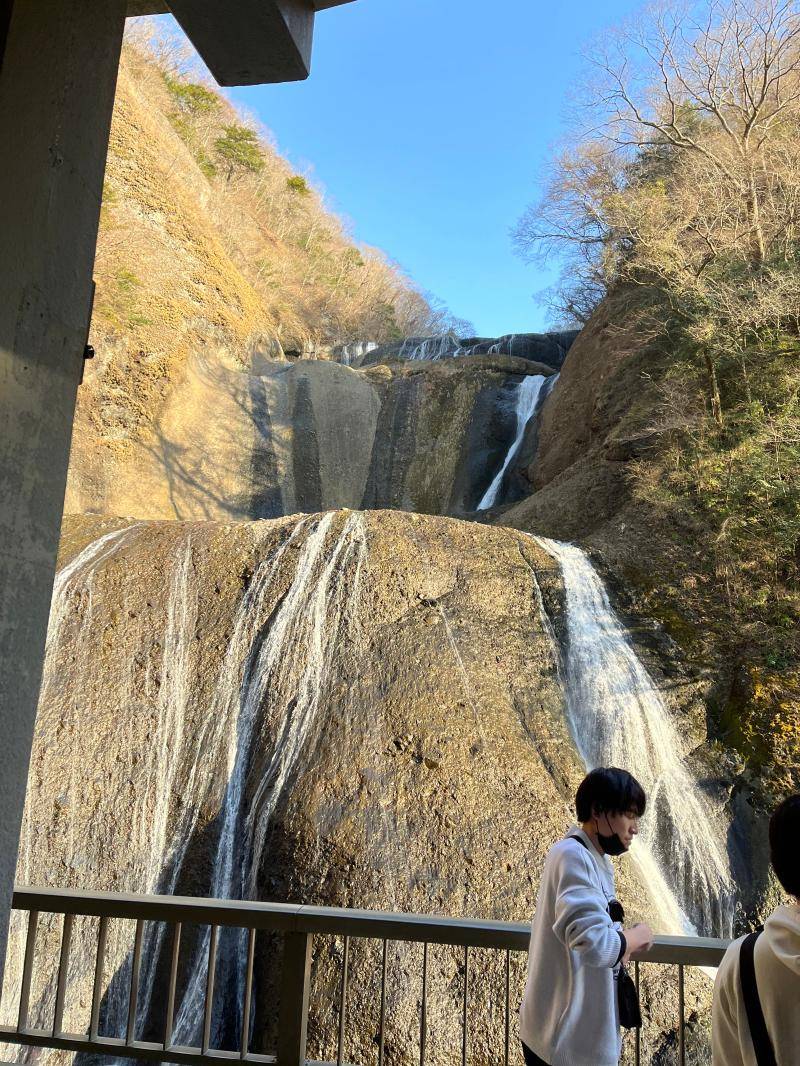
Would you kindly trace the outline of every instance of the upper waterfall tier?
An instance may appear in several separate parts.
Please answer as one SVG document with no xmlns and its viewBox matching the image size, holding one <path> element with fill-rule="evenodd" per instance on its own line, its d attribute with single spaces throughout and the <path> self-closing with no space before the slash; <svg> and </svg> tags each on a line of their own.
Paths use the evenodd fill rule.
<svg viewBox="0 0 800 1066">
<path fill-rule="evenodd" d="M 508 462 L 511 448 L 526 470 L 531 466 L 533 436 L 520 437 L 516 403 L 525 381 L 554 376 L 547 366 L 499 354 L 432 362 L 406 361 L 356 370 L 336 362 L 311 360 L 286 363 L 263 360 L 246 373 L 221 359 L 197 358 L 188 365 L 182 379 L 172 384 L 161 411 L 124 441 L 91 440 L 80 430 L 74 439 L 66 511 L 122 514 L 144 519 L 259 519 L 339 507 L 391 508 L 433 514 L 463 515 L 475 511 L 495 481 L 494 505 L 519 498 L 531 487 Z"/>
<path fill-rule="evenodd" d="M 508 334 L 497 338 L 461 337 L 449 332 L 427 337 L 409 337 L 402 340 L 380 345 L 363 343 L 359 346 L 343 346 L 334 352 L 334 357 L 344 362 L 366 366 L 396 360 L 435 361 L 480 355 L 501 355 L 524 359 L 543 364 L 553 369 L 560 369 L 579 331 Z"/>
</svg>

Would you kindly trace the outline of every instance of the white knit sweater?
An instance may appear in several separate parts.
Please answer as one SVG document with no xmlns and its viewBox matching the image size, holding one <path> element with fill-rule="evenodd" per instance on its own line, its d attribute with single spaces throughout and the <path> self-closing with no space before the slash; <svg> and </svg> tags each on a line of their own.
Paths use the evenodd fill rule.
<svg viewBox="0 0 800 1066">
<path fill-rule="evenodd" d="M 618 1066 L 621 1048 L 614 970 L 621 951 L 620 927 L 610 919 L 606 904 L 615 894 L 613 869 L 609 858 L 600 855 L 580 827 L 572 827 L 567 837 L 552 847 L 546 858 L 532 927 L 525 992 L 520 1010 L 520 1032 L 523 1042 L 550 1066 Z M 570 838 L 580 834 L 589 848 Z"/>
<path fill-rule="evenodd" d="M 793 904 L 777 907 L 767 920 L 755 947 L 754 964 L 759 997 L 778 1066 L 796 1066 L 800 1061 L 800 906 Z M 739 960 L 742 938 L 730 945 L 722 961 L 715 981 L 713 1011 L 713 1066 L 757 1066 L 741 989 Z"/>
</svg>

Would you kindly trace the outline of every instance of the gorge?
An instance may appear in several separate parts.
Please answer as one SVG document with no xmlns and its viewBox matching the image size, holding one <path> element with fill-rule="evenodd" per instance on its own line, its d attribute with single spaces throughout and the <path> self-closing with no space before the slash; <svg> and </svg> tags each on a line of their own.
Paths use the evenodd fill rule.
<svg viewBox="0 0 800 1066">
<path fill-rule="evenodd" d="M 742 664 L 741 648 L 705 603 L 722 580 L 704 565 L 709 533 L 688 514 L 675 521 L 635 490 L 658 433 L 664 352 L 629 343 L 624 293 L 602 300 L 582 330 L 476 338 L 437 318 L 426 299 L 376 253 L 357 247 L 288 164 L 263 147 L 264 170 L 226 182 L 214 171 L 214 139 L 233 120 L 228 102 L 212 102 L 133 52 L 123 60 L 107 178 L 93 337 L 97 350 L 80 392 L 17 881 L 47 887 L 242 898 L 528 921 L 545 853 L 570 824 L 573 793 L 587 766 L 620 762 L 643 780 L 650 804 L 631 862 L 618 864 L 619 891 L 632 920 L 649 920 L 659 932 L 731 935 L 762 917 L 775 894 L 763 840 L 767 801 L 797 779 L 783 728 L 756 742 L 742 727 L 749 707 L 773 702 L 788 721 L 798 705 Z M 390 963 L 387 1062 L 414 1061 L 419 953 L 397 944 Z M 462 962 L 443 950 L 432 961 L 430 1062 L 457 1059 Z M 147 924 L 134 1031 L 144 1039 L 161 1031 L 168 952 L 163 926 Z M 317 1060 L 330 1060 L 341 948 L 321 941 L 315 953 L 309 1048 Z M 236 1046 L 244 940 L 220 933 L 212 1046 Z M 198 927 L 182 941 L 175 1039 L 196 1042 L 209 928 Z M 349 1062 L 374 1061 L 377 958 L 371 944 L 354 967 Z M 107 1034 L 125 1030 L 132 960 L 130 927 L 112 922 L 101 1019 Z M 674 987 L 663 974 L 642 981 L 650 1062 L 675 1062 Z M 96 924 L 75 923 L 65 1029 L 85 1031 L 97 937 Z M 257 942 L 253 1039 L 261 1052 L 275 1046 L 275 941 Z M 710 986 L 703 972 L 687 972 L 688 1037 L 697 1061 L 704 1061 Z M 13 927 L 1 1020 L 13 1017 L 24 951 L 25 929 Z M 496 1063 L 496 1017 L 475 1011 L 470 1062 Z M 55 977 L 39 972 L 31 994 L 32 1025 L 50 1024 Z M 496 962 L 481 957 L 471 973 L 478 992 L 503 979 Z M 55 958 L 61 930 L 43 917 L 38 952 Z M 61 1052 L 26 1052 L 21 1057 L 63 1061 Z"/>
<path fill-rule="evenodd" d="M 362 370 L 316 360 L 237 370 L 223 366 L 212 378 L 215 390 L 187 403 L 192 377 L 176 389 L 171 447 L 198 465 L 191 492 L 177 494 L 166 454 L 151 455 L 149 480 L 114 471 L 107 491 L 127 493 L 132 518 L 115 517 L 106 500 L 65 519 L 18 875 L 20 883 L 279 900 L 511 919 L 529 916 L 546 846 L 570 824 L 569 800 L 586 766 L 617 762 L 635 769 L 650 793 L 649 817 L 631 868 L 619 870 L 626 903 L 662 931 L 726 935 L 764 889 L 757 873 L 736 893 L 731 865 L 738 829 L 720 786 L 698 769 L 698 724 L 689 705 L 668 703 L 640 657 L 595 568 L 580 548 L 502 525 L 515 498 L 534 480 L 520 466 L 537 462 L 540 414 L 559 387 L 555 369 L 509 356 L 469 355 L 430 362 L 396 355 Z M 235 1042 L 244 942 L 223 930 L 218 949 L 219 1000 L 212 1033 L 216 1047 Z M 175 1041 L 189 1045 L 198 1040 L 208 928 L 185 943 Z M 145 934 L 136 1027 L 143 1036 L 158 1030 L 167 946 L 160 926 Z M 129 934 L 118 928 L 103 1016 L 106 1032 L 124 1030 L 131 960 Z M 391 992 L 398 1026 L 391 1036 L 399 1062 L 410 1052 L 401 1021 L 416 1009 L 409 989 L 415 961 L 400 956 Z M 259 952 L 255 1032 L 271 1033 L 268 962 L 271 948 Z M 87 988 L 93 968 L 93 933 L 86 927 L 71 977 L 77 988 Z M 451 995 L 437 997 L 441 1062 L 454 1035 Z M 653 989 L 654 1048 L 669 1046 L 673 1026 Z M 312 1037 L 322 1053 L 331 1025 L 321 993 L 312 1007 Z M 368 1011 L 354 1036 L 359 1061 L 368 1057 L 372 1031 Z M 336 959 L 323 953 L 315 964 L 320 987 L 329 987 Z M 477 1061 L 491 1061 L 491 1034 L 485 1026 L 474 1039 Z M 708 987 L 700 974 L 688 984 L 699 1011 L 708 1008 Z M 76 462 L 70 490 L 78 498 L 91 492 Z M 226 468 L 214 437 L 223 427 L 231 437 Z M 8 974 L 18 972 L 23 937 L 18 929 Z M 368 976 L 355 980 L 356 1003 L 370 1000 Z M 45 1025 L 53 988 L 35 999 Z"/>
</svg>

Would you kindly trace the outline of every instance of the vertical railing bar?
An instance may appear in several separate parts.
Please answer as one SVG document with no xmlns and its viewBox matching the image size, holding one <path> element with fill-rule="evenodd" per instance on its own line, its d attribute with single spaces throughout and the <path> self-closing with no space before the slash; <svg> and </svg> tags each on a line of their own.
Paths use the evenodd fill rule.
<svg viewBox="0 0 800 1066">
<path fill-rule="evenodd" d="M 420 1033 L 420 1066 L 424 1066 L 425 1061 L 427 1038 L 427 1003 L 428 981 L 428 968 L 429 946 L 428 942 L 424 942 L 423 947 L 422 999 L 421 1006 Z"/>
<path fill-rule="evenodd" d="M 240 1053 L 240 1058 L 243 1059 L 247 1057 L 249 1042 L 250 1020 L 253 978 L 256 929 L 251 927 L 248 932 L 247 960 L 242 1021 L 242 1029 Z"/>
<path fill-rule="evenodd" d="M 211 925 L 208 955 L 208 964 L 204 1011 L 202 1043 L 201 1051 L 203 1055 L 207 1054 L 210 1044 L 215 978 L 218 937 L 219 926 Z"/>
<path fill-rule="evenodd" d="M 135 1030 L 138 1001 L 144 920 L 140 918 L 136 920 L 136 925 L 131 973 L 128 1016 L 126 1035 L 126 1044 L 130 1045 L 135 1040 Z"/>
<path fill-rule="evenodd" d="M 52 1033 L 55 1038 L 62 1030 L 63 1018 L 68 971 L 69 957 L 73 922 L 74 918 L 73 913 L 65 913 L 63 924 L 55 1004 L 53 1028 Z"/>
<path fill-rule="evenodd" d="M 679 1062 L 680 1066 L 685 1066 L 685 1000 L 684 977 L 684 968 L 682 964 L 678 964 L 678 971 L 679 1014 Z"/>
<path fill-rule="evenodd" d="M 180 948 L 182 925 L 181 921 L 174 924 L 171 954 L 170 973 L 165 1021 L 163 1045 L 165 1051 L 171 1046 L 176 993 L 177 976 Z"/>
<path fill-rule="evenodd" d="M 469 947 L 465 945 L 464 950 L 464 977 L 463 1000 L 462 1037 L 462 1066 L 466 1066 L 467 1062 L 468 1040 L 468 1004 L 469 1000 L 468 989 L 469 965 Z"/>
<path fill-rule="evenodd" d="M 641 1028 L 635 1028 L 635 1066 L 640 1066 L 641 1062 Z M 634 976 L 637 999 L 639 999 L 640 985 L 640 978 L 639 965 L 638 961 L 634 961 Z"/>
<path fill-rule="evenodd" d="M 306 1052 L 310 987 L 310 975 L 313 944 L 313 935 L 304 931 L 287 931 L 284 935 L 284 946 L 279 999 L 279 1012 L 276 1066 L 306 1066 Z"/>
<path fill-rule="evenodd" d="M 35 954 L 35 943 L 39 917 L 39 910 L 30 910 L 29 913 L 23 969 L 18 1014 L 18 1031 L 23 1031 L 27 1028 L 33 965 Z"/>
<path fill-rule="evenodd" d="M 378 1066 L 384 1066 L 385 1040 L 386 993 L 388 950 L 388 942 L 385 938 L 383 941 L 381 983 L 380 1015 L 379 1028 L 379 1037 Z"/>
<path fill-rule="evenodd" d="M 343 1061 L 346 1009 L 346 1003 L 348 983 L 349 957 L 349 950 L 350 938 L 346 934 L 343 938 L 343 956 L 340 989 L 339 1019 L 337 1049 L 337 1066 L 342 1066 Z"/>
<path fill-rule="evenodd" d="M 90 1029 L 90 1039 L 94 1041 L 98 1038 L 100 1008 L 102 996 L 102 987 L 104 967 L 104 960 L 107 937 L 108 923 L 108 917 L 104 915 L 100 917 L 98 933 L 97 951 L 92 998 Z"/>
<path fill-rule="evenodd" d="M 505 1066 L 509 1066 L 510 1044 L 510 966 L 511 954 L 510 949 L 506 949 L 505 956 L 505 1035 L 504 1062 Z"/>
</svg>

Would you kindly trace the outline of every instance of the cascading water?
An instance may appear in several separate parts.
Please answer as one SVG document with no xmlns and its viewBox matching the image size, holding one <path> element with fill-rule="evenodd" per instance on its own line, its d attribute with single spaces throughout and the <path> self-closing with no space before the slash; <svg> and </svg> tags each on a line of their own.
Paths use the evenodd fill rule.
<svg viewBox="0 0 800 1066">
<path fill-rule="evenodd" d="M 528 422 L 536 413 L 543 387 L 548 380 L 544 375 L 530 375 L 525 377 L 516 389 L 515 402 L 515 434 L 507 452 L 504 461 L 476 507 L 478 511 L 485 510 L 496 504 L 505 474 L 520 449 Z"/>
<path fill-rule="evenodd" d="M 425 338 L 405 338 L 398 354 L 398 358 L 423 361 L 435 361 L 456 354 L 459 349 L 458 339 L 452 334 L 448 333 L 440 336 Z"/>
<path fill-rule="evenodd" d="M 313 729 L 342 621 L 356 623 L 358 582 L 366 555 L 366 532 L 362 515 L 350 514 L 332 547 L 329 540 L 337 515 L 332 512 L 317 519 L 302 519 L 278 551 L 258 568 L 241 603 L 212 706 L 205 720 L 215 736 L 197 739 L 197 751 L 214 751 L 216 744 L 223 748 L 228 776 L 220 813 L 221 827 L 214 855 L 210 895 L 216 898 L 244 898 L 256 894 L 256 879 L 270 822 Z M 175 1020 L 174 1043 L 191 1045 L 201 1021 L 205 990 L 205 968 L 210 932 L 206 928 L 195 947 L 186 988 Z M 239 1002 L 244 971 L 241 934 L 222 931 L 218 948 L 218 976 L 220 987 L 227 989 L 228 1002 Z M 273 751 L 251 801 L 247 804 L 245 792 L 256 731 L 273 731 Z M 265 606 L 274 595 L 274 580 L 288 552 L 298 552 L 292 581 L 272 619 L 266 636 L 262 632 Z M 163 891 L 174 891 L 192 828 L 180 824 L 175 832 Z M 152 1007 L 155 971 L 154 965 L 143 982 L 138 1024 L 144 1025 Z M 212 1025 L 215 1042 L 223 1040 L 225 1004 L 220 1002 Z M 152 947 L 154 958 L 160 948 L 160 941 Z"/>
<path fill-rule="evenodd" d="M 160 658 L 147 667 L 158 675 L 143 683 L 155 696 L 148 744 L 137 751 L 137 779 L 143 782 L 129 811 L 133 861 L 120 874 L 126 891 L 175 894 L 203 811 L 219 807 L 208 894 L 229 899 L 257 895 L 257 877 L 273 815 L 295 774 L 314 730 L 335 649 L 342 639 L 355 649 L 361 633 L 359 584 L 367 553 L 366 521 L 359 513 L 303 517 L 257 566 L 240 600 L 208 706 L 198 706 L 192 683 L 197 669 L 198 581 L 195 569 L 192 526 L 187 526 L 165 561 L 167 583 L 163 632 L 142 629 L 132 638 L 160 648 Z M 87 656 L 87 677 L 96 615 L 98 575 L 137 533 L 136 525 L 99 537 L 59 572 L 54 588 L 43 690 L 57 692 L 62 654 Z M 103 1028 L 112 1035 L 125 1032 L 131 969 L 128 931 L 116 926 L 105 957 L 111 978 L 103 1002 Z M 174 1025 L 174 1043 L 191 1043 L 201 1021 L 209 931 L 199 933 L 187 968 L 188 976 Z M 165 951 L 165 927 L 160 923 L 145 923 L 136 1028 L 140 1037 L 154 1024 L 159 968 Z M 220 935 L 218 957 L 220 998 L 214 1020 L 214 1039 L 221 1042 L 232 1027 L 226 1009 L 241 991 L 243 942 L 231 930 Z M 73 987 L 87 978 L 93 964 L 93 930 L 75 927 L 69 977 Z M 134 678 L 134 654 L 120 656 L 120 682 L 125 713 L 120 716 L 121 729 L 141 704 L 142 677 Z M 25 880 L 34 829 L 26 820 L 21 841 L 21 877 Z M 249 779 L 254 744 L 268 754 L 255 782 Z M 32 1008 L 32 1019 L 51 1005 L 54 989 L 52 980 Z M 69 743 L 80 743 L 89 723 L 76 720 L 68 730 Z M 253 548 L 258 554 L 262 536 L 276 536 L 269 526 L 253 525 Z M 77 773 L 66 795 L 73 801 L 82 792 Z M 69 716 L 85 714 L 79 698 L 64 713 Z M 69 766 L 81 768 L 80 750 L 75 748 Z M 16 945 L 25 945 L 21 926 L 11 938 Z M 48 702 L 58 716 L 63 702 L 54 696 Z M 110 813 L 116 797 L 109 795 Z"/>
<path fill-rule="evenodd" d="M 648 796 L 648 810 L 632 853 L 668 932 L 731 936 L 735 899 L 722 827 L 681 758 L 681 743 L 675 725 L 652 679 L 637 657 L 624 628 L 610 604 L 606 590 L 584 551 L 575 546 L 536 536 L 535 541 L 559 563 L 563 575 L 567 614 L 567 635 L 563 669 L 568 722 L 577 749 L 588 770 L 599 765 L 617 765 L 630 770 L 642 784 Z"/>
<path fill-rule="evenodd" d="M 342 365 L 352 366 L 378 347 L 377 343 L 373 341 L 361 341 L 343 345 L 334 353 L 338 356 L 338 360 Z"/>
<path fill-rule="evenodd" d="M 78 780 L 82 758 L 80 739 L 86 735 L 90 723 L 83 721 L 80 706 L 61 712 L 62 701 L 55 696 L 61 689 L 62 680 L 59 659 L 65 648 L 65 633 L 72 619 L 77 617 L 77 631 L 70 634 L 74 655 L 73 665 L 79 671 L 90 661 L 93 651 L 95 611 L 97 596 L 95 581 L 98 572 L 113 560 L 136 535 L 139 522 L 105 534 L 91 542 L 57 573 L 53 588 L 41 688 L 43 705 L 57 708 L 70 722 L 66 729 L 63 719 L 49 725 L 53 735 L 63 734 L 60 744 L 62 754 L 68 754 L 69 778 L 65 780 L 61 801 L 66 809 L 81 795 Z M 68 973 L 70 982 L 76 983 L 88 967 L 93 945 L 92 931 L 78 923 L 74 931 Z M 18 878 L 23 883 L 30 883 L 34 830 L 30 810 L 26 804 L 21 827 Z M 16 948 L 16 956 L 10 952 L 5 972 L 20 974 L 25 940 L 21 912 L 13 912 L 9 943 Z M 75 839 L 73 821 L 68 817 L 64 831 L 67 839 L 68 865 L 73 869 L 80 868 L 84 860 Z M 56 979 L 54 973 L 48 980 L 38 1003 L 32 1005 L 32 1023 L 42 1025 L 42 1009 L 52 1002 Z M 38 725 L 48 728 L 47 717 L 40 712 Z M 118 948 L 115 941 L 108 946 L 111 954 Z"/>
</svg>

